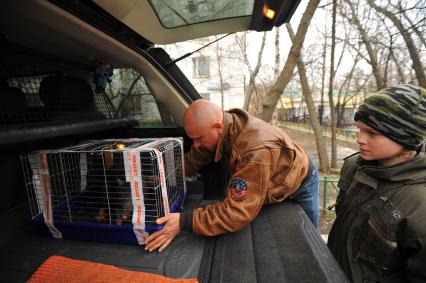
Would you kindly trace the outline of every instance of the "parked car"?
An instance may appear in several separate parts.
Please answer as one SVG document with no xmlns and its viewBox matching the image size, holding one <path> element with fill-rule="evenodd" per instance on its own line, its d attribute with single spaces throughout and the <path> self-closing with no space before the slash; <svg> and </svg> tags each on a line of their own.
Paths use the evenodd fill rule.
<svg viewBox="0 0 426 283">
<path fill-rule="evenodd" d="M 0 282 L 25 282 L 49 256 L 56 255 L 114 265 L 125 269 L 159 274 L 176 278 L 197 278 L 201 282 L 345 282 L 345 276 L 301 208 L 290 201 L 275 205 L 266 206 L 252 223 L 238 232 L 215 237 L 200 237 L 183 231 L 164 252 L 147 253 L 141 246 L 71 240 L 58 240 L 38 233 L 32 221 L 30 198 L 26 186 L 21 157 L 35 150 L 58 148 L 76 144 L 85 140 L 160 137 L 183 137 L 186 151 L 191 144 L 182 127 L 183 113 L 191 102 L 201 97 L 166 52 L 154 44 L 164 44 L 218 34 L 248 30 L 269 30 L 289 20 L 299 4 L 299 0 L 283 1 L 262 0 L 214 1 L 171 1 L 155 0 L 145 1 L 123 0 L 118 1 L 100 0 L 92 1 L 46 0 L 28 1 L 5 0 L 0 3 L 0 145 L 0 176 L 1 180 L 0 221 L 3 227 L 0 236 Z M 185 210 L 217 201 L 225 197 L 226 181 L 219 165 L 213 165 L 200 172 L 200 177 L 187 182 L 188 190 L 183 206 Z"/>
</svg>

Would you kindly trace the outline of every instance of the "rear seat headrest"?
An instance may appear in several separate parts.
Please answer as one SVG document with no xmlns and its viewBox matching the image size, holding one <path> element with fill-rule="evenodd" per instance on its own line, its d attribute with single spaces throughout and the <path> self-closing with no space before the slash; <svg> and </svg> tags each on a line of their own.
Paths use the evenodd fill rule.
<svg viewBox="0 0 426 283">
<path fill-rule="evenodd" d="M 40 84 L 39 93 L 41 99 L 47 108 L 58 110 L 86 110 L 92 105 L 93 99 L 93 92 L 91 86 L 83 79 L 75 77 L 63 75 L 56 75 L 43 78 Z"/>
<path fill-rule="evenodd" d="M 24 92 L 19 88 L 15 87 L 0 87 L 0 110 L 24 109 L 27 108 L 27 103 Z"/>
</svg>

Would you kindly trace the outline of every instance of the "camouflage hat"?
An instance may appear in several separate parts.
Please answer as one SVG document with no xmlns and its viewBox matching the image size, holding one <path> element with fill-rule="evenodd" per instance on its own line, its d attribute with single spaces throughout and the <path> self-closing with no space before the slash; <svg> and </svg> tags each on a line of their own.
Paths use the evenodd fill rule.
<svg viewBox="0 0 426 283">
<path fill-rule="evenodd" d="M 390 139 L 410 150 L 415 150 L 421 146 L 426 134 L 426 89 L 411 85 L 398 85 L 380 90 L 379 92 L 365 99 L 355 114 L 355 121 L 359 120 L 376 130 Z"/>
</svg>

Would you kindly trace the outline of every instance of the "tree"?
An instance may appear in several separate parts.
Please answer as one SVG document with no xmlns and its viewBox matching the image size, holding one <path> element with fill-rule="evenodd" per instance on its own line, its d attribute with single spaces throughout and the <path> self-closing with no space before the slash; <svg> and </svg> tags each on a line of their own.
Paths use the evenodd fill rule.
<svg viewBox="0 0 426 283">
<path fill-rule="evenodd" d="M 336 17 L 337 5 L 336 0 L 333 0 L 332 15 L 332 33 L 331 35 L 332 41 L 331 45 L 330 66 L 329 87 L 328 94 L 330 109 L 331 120 L 332 142 L 332 149 L 331 168 L 337 168 L 337 130 L 336 128 L 337 124 L 337 120 L 334 101 L 333 97 L 334 81 L 335 74 L 334 65 L 335 49 L 336 43 L 335 45 L 336 25 Z"/>
<path fill-rule="evenodd" d="M 336 124 L 337 128 L 342 128 L 344 125 L 344 115 L 347 102 L 353 98 L 349 95 L 351 82 L 358 63 L 360 59 L 360 56 L 358 52 L 355 59 L 352 67 L 348 74 L 346 75 L 345 79 L 341 85 L 339 91 L 337 106 L 337 122 Z M 346 91 L 345 91 L 343 96 L 342 97 L 343 89 L 346 85 Z"/>
<path fill-rule="evenodd" d="M 275 56 L 274 79 L 275 79 L 279 76 L 280 64 L 280 38 L 279 27 L 276 27 L 275 30 Z"/>
<path fill-rule="evenodd" d="M 323 124 L 323 120 L 324 108 L 325 107 L 324 102 L 325 81 L 326 77 L 326 69 L 327 41 L 327 34 L 325 30 L 324 37 L 324 42 L 322 56 L 322 68 L 321 87 L 321 102 L 319 112 L 319 120 L 321 125 Z"/>
<path fill-rule="evenodd" d="M 248 112 L 253 92 L 256 92 L 256 85 L 255 80 L 258 74 L 261 67 L 262 58 L 265 45 L 266 37 L 266 32 L 264 32 L 263 35 L 261 44 L 260 48 L 258 52 L 257 62 L 255 67 L 252 71 L 246 50 L 246 33 L 243 33 L 242 39 L 237 36 L 235 37 L 237 44 L 240 48 L 243 55 L 244 62 L 247 66 L 249 73 L 250 77 L 249 78 L 249 82 L 245 89 L 244 94 L 244 103 L 243 108 Z"/>
<path fill-rule="evenodd" d="M 318 117 L 316 113 L 314 101 L 312 97 L 311 91 L 306 74 L 305 65 L 303 61 L 302 56 L 300 56 L 297 62 L 297 66 L 300 78 L 301 85 L 302 87 L 302 91 L 308 110 L 312 127 L 314 132 L 319 160 L 319 170 L 325 172 L 329 170 L 329 162 L 326 148 L 325 144 L 325 140 L 322 134 L 321 127 Z M 295 36 L 292 28 L 289 22 L 286 26 L 291 40 L 293 41 Z"/>
<path fill-rule="evenodd" d="M 289 52 L 286 62 L 280 74 L 268 93 L 265 96 L 265 98 L 262 104 L 262 111 L 260 115 L 260 118 L 267 122 L 271 121 L 273 113 L 280 97 L 291 78 L 295 67 L 297 63 L 304 40 L 309 26 L 320 0 L 310 0 L 304 13 L 301 20 L 292 45 Z"/>
<path fill-rule="evenodd" d="M 223 65 L 223 56 L 221 48 L 218 41 L 217 43 L 216 41 L 215 48 L 215 53 L 217 65 L 217 70 L 219 78 L 219 88 L 221 100 L 221 108 L 224 109 L 224 84 Z"/>
<path fill-rule="evenodd" d="M 405 19 L 406 19 L 410 26 L 410 30 L 411 28 L 419 38 L 424 48 L 425 46 L 426 48 L 426 39 L 423 33 L 421 32 L 417 26 L 418 23 L 413 23 L 413 22 L 406 12 L 402 7 L 401 3 L 398 3 L 397 8 L 399 13 L 401 13 Z M 424 21 L 426 20 L 424 16 L 423 17 L 419 22 L 420 24 L 420 21 Z"/>
<path fill-rule="evenodd" d="M 359 32 L 362 39 L 362 41 L 366 48 L 368 53 L 369 59 L 366 61 L 371 65 L 376 82 L 377 90 L 379 90 L 385 87 L 385 84 L 382 72 L 379 65 L 377 57 L 377 52 L 372 43 L 366 29 L 364 27 L 360 21 L 354 5 L 350 0 L 345 0 L 349 7 L 352 15 L 348 15 L 345 11 L 345 8 L 341 7 L 339 10 L 341 15 L 346 18 L 354 25 L 355 25 Z"/>
<path fill-rule="evenodd" d="M 423 66 L 422 62 L 421 62 L 419 54 L 410 34 L 395 14 L 387 9 L 376 4 L 374 0 L 367 0 L 370 5 L 377 11 L 385 16 L 392 21 L 392 22 L 398 29 L 402 36 L 404 40 L 411 58 L 413 63 L 413 68 L 415 71 L 416 77 L 420 86 L 422 87 L 426 87 L 426 77 Z"/>
</svg>

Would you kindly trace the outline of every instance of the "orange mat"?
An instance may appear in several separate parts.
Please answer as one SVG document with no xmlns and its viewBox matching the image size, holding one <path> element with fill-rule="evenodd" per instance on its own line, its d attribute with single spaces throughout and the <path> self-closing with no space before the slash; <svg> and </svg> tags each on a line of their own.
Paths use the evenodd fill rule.
<svg viewBox="0 0 426 283">
<path fill-rule="evenodd" d="M 36 282 L 64 282 L 68 283 L 81 282 L 88 282 L 92 283 L 97 282 L 122 282 L 155 283 L 153 282 L 175 283 L 179 282 L 186 283 L 194 283 L 199 281 L 196 279 L 176 279 L 158 275 L 142 272 L 130 271 L 110 265 L 72 259 L 60 256 L 51 256 L 40 266 L 27 282 L 35 283 Z"/>
</svg>

